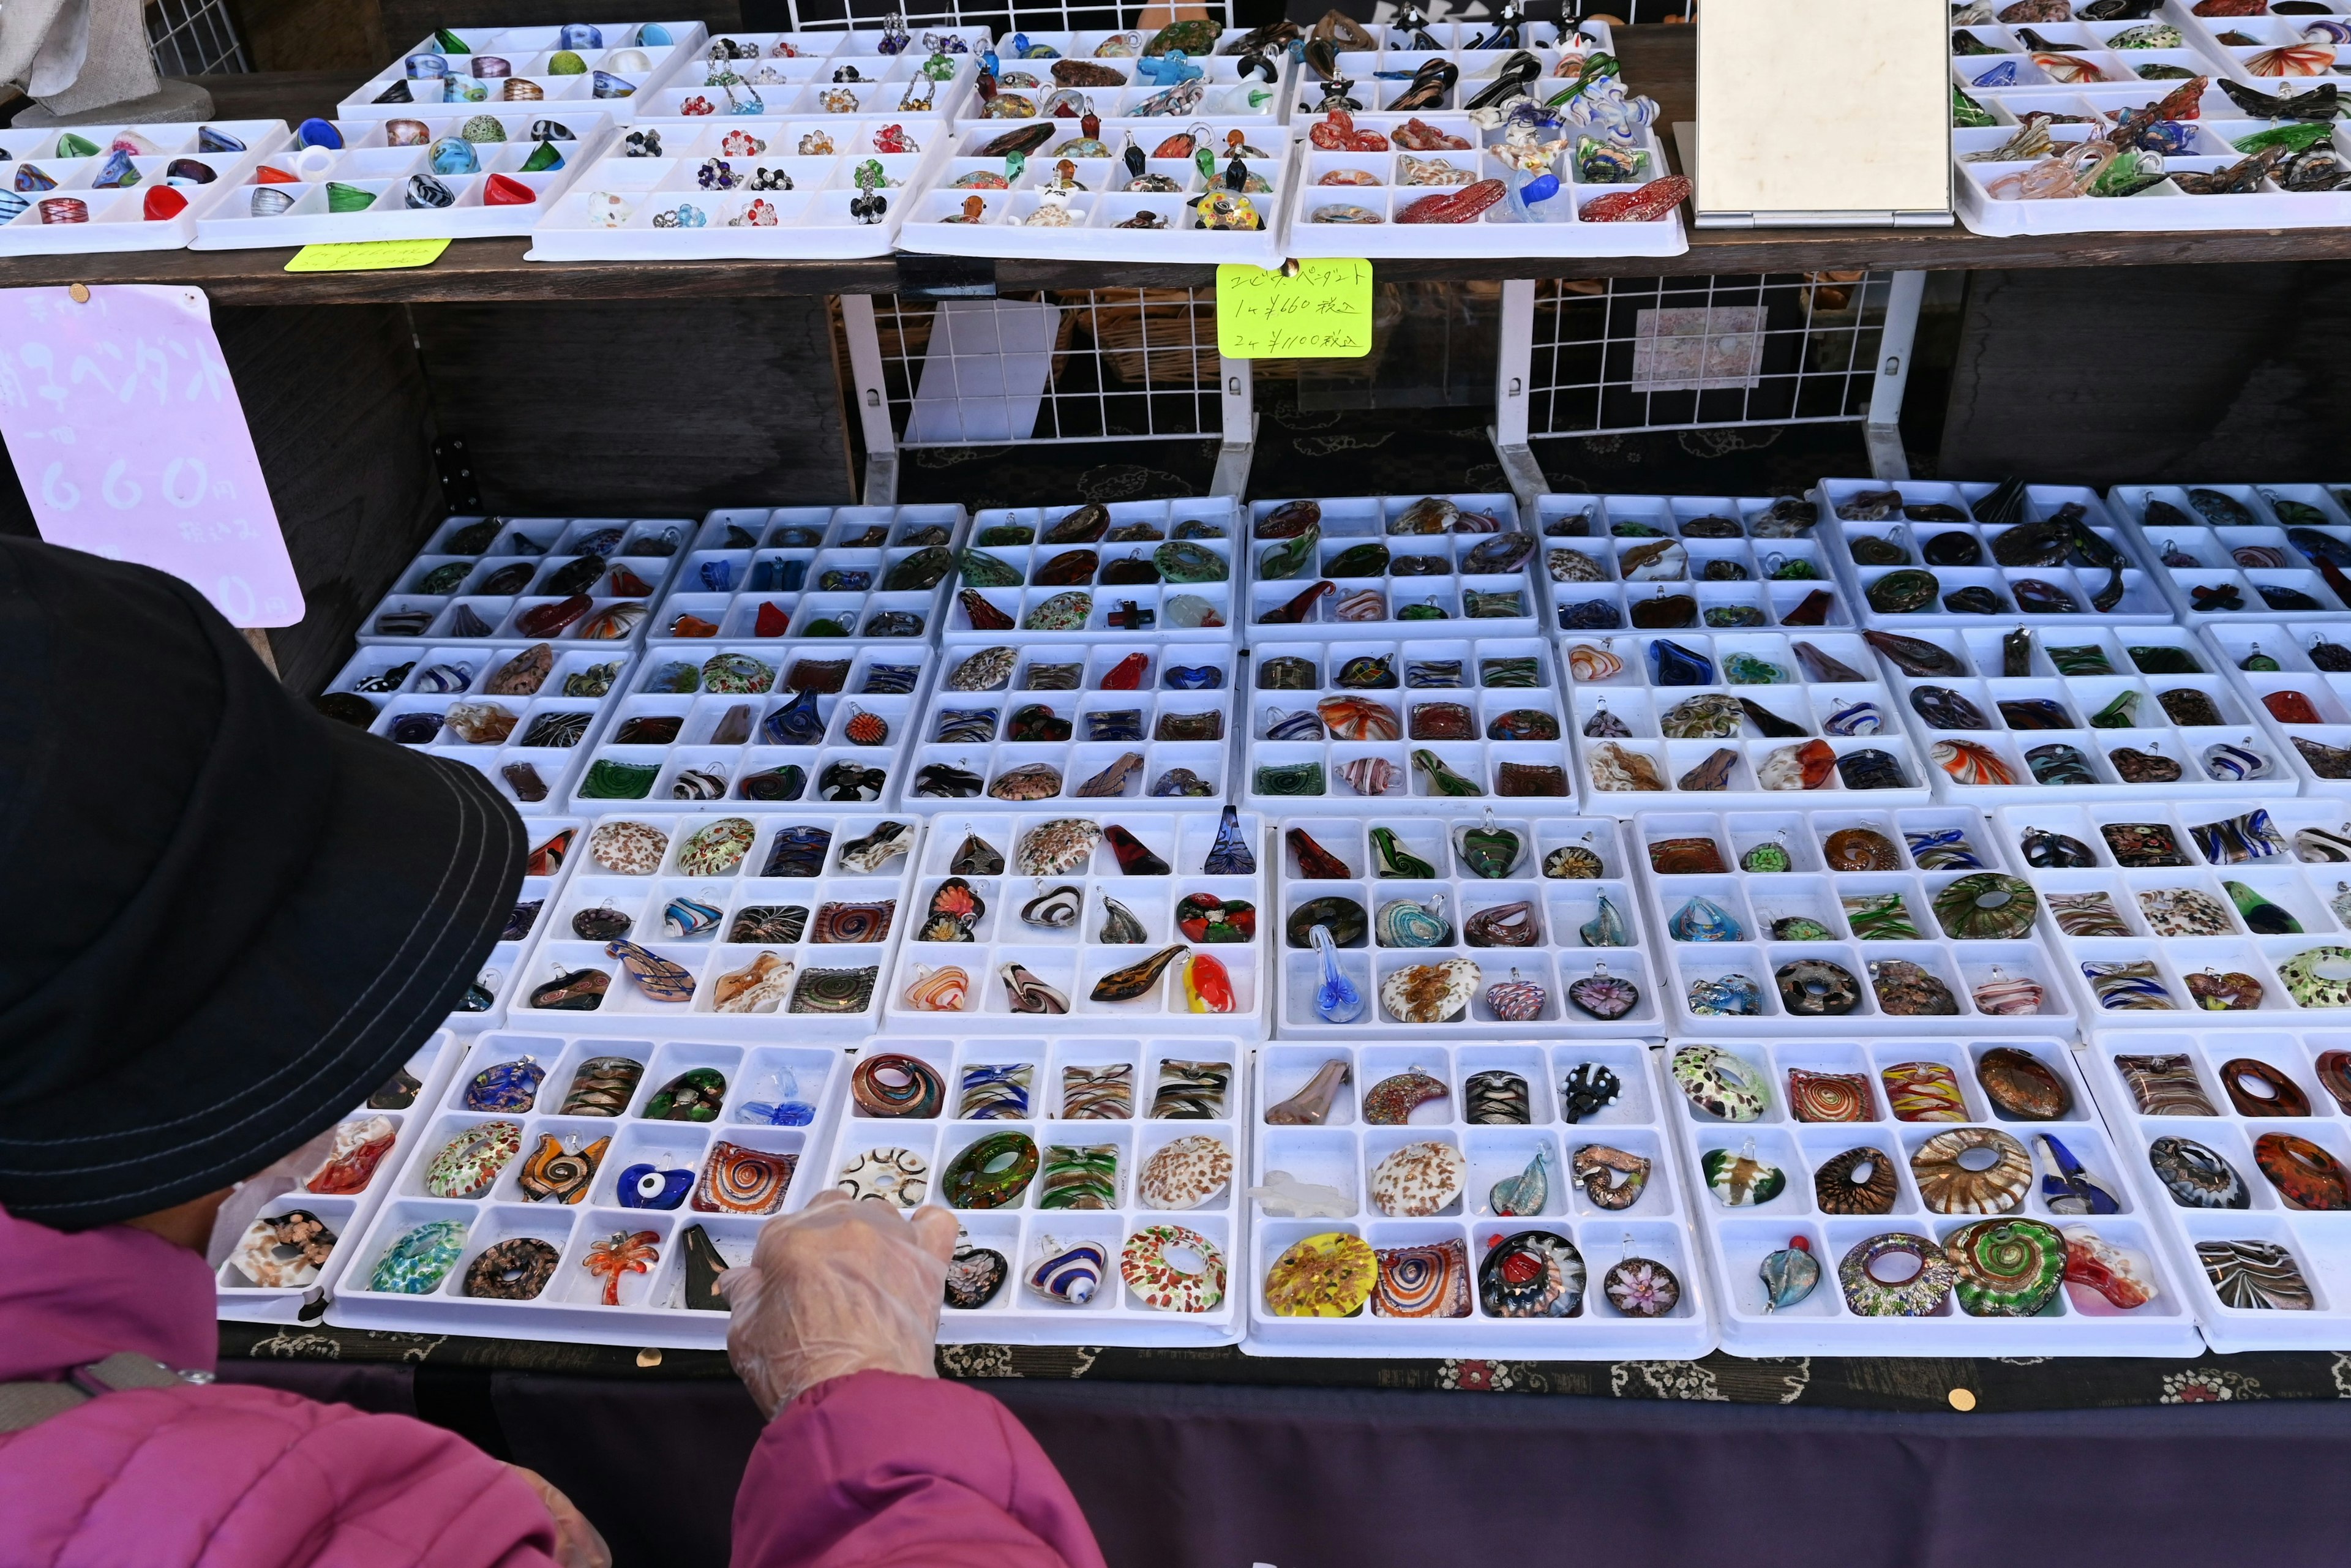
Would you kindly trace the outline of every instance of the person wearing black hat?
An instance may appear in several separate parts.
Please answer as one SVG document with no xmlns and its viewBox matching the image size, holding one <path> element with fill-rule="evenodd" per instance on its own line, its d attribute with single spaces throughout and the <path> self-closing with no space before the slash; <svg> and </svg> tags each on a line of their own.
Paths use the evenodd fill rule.
<svg viewBox="0 0 2351 1568">
<path fill-rule="evenodd" d="M 28 1546 L 30 1559 L 176 1563 L 608 1563 L 601 1539 L 553 1488 L 422 1422 L 317 1404 L 270 1389 L 215 1385 L 214 1277 L 204 1260 L 214 1217 L 234 1185 L 328 1129 L 402 1066 L 446 1015 L 496 940 L 521 882 L 522 825 L 482 777 L 320 717 L 292 697 L 200 593 L 165 573 L 17 538 L 0 538 L 0 886 L 17 913 L 0 956 L 0 1537 Z"/>
<path fill-rule="evenodd" d="M 231 1188 L 325 1132 L 391 1078 L 444 1021 L 499 936 L 521 883 L 527 841 L 517 817 L 481 775 L 326 718 L 293 699 L 199 593 L 165 574 L 17 538 L 0 540 L 0 888 L 18 914 L 0 951 L 0 1560 L 224 1568 L 609 1568 L 610 1553 L 586 1518 L 546 1481 L 423 1423 L 211 1380 L 218 1346 L 208 1242 Z M 768 1425 L 747 1466 L 736 1509 L 736 1562 L 747 1568 L 925 1563 L 990 1568 L 1099 1568 L 1102 1559 L 1073 1497 L 1034 1439 L 992 1398 L 936 1378 L 933 1352 L 955 1219 L 829 1195 L 763 1228 L 750 1264 L 724 1271 L 733 1360 Z"/>
</svg>

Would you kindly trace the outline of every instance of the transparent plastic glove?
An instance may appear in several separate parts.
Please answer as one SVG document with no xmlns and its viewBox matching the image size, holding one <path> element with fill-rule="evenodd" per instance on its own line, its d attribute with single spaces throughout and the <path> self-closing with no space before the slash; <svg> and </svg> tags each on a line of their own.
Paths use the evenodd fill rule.
<svg viewBox="0 0 2351 1568">
<path fill-rule="evenodd" d="M 612 1558 L 609 1548 L 598 1531 L 564 1493 L 535 1471 L 524 1467 L 509 1465 L 509 1469 L 528 1484 L 548 1508 L 555 1521 L 557 1539 L 555 1560 L 565 1568 L 611 1568 Z"/>
<path fill-rule="evenodd" d="M 767 1417 L 771 1417 L 801 1392 L 831 1378 L 873 1368 L 918 1376 L 935 1375 L 933 1349 L 943 1304 L 945 1272 L 958 1233 L 955 1216 L 941 1207 L 922 1207 L 909 1219 L 890 1204 L 827 1191 L 799 1213 L 773 1219 L 761 1230 L 749 1265 L 725 1270 L 717 1286 L 731 1305 L 728 1347 L 732 1364 Z"/>
</svg>

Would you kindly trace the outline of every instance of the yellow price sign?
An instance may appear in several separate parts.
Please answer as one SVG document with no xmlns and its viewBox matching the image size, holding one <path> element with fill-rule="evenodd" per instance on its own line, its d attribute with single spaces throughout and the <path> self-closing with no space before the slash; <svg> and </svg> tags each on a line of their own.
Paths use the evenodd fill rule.
<svg viewBox="0 0 2351 1568">
<path fill-rule="evenodd" d="M 303 247 L 285 266 L 286 272 L 323 272 L 392 269 L 427 267 L 439 258 L 451 243 L 447 238 L 309 245 Z"/>
<path fill-rule="evenodd" d="M 1248 265 L 1219 265 L 1216 282 L 1219 353 L 1232 359 L 1290 359 L 1359 358 L 1368 354 L 1373 345 L 1373 267 L 1364 259 L 1311 259 L 1301 261 L 1296 277 Z"/>
</svg>

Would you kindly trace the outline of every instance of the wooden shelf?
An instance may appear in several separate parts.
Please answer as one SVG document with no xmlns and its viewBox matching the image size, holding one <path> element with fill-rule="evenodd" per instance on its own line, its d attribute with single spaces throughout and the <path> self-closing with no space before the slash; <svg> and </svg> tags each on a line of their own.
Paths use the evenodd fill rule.
<svg viewBox="0 0 2351 1568">
<path fill-rule="evenodd" d="M 349 303 L 574 302 L 605 299 L 678 300 L 891 292 L 1012 293 L 1041 289 L 1210 286 L 1213 267 L 892 256 L 859 261 L 524 262 L 525 238 L 458 241 L 430 268 L 371 273 L 286 274 L 292 250 L 185 251 L 11 260 L 0 264 L 0 280 L 12 287 L 77 282 L 193 284 L 222 306 Z M 2351 228 L 1986 238 L 1957 227 L 1925 230 L 1795 228 L 1695 231 L 1686 256 L 1532 262 L 1520 257 L 1380 262 L 1379 276 L 1389 280 L 1494 279 L 1542 274 L 1589 277 L 1797 272 L 1835 269 L 1973 270 L 2351 259 Z M 204 78 L 222 118 L 325 116 L 362 78 L 351 73 L 267 73 Z M 1694 29 L 1678 26 L 1639 26 L 1616 29 L 1627 78 L 1635 90 L 1658 99 L 1665 125 L 1694 116 Z"/>
</svg>

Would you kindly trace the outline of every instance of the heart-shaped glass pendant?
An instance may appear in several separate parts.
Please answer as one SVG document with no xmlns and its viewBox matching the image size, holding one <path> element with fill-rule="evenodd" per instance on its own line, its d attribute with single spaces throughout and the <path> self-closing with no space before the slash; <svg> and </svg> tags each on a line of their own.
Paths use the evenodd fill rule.
<svg viewBox="0 0 2351 1568">
<path fill-rule="evenodd" d="M 1516 832 L 1496 826 L 1489 813 L 1482 826 L 1458 830 L 1455 838 L 1456 852 L 1462 862 L 1474 875 L 1489 880 L 1508 877 L 1525 853 L 1524 840 Z"/>
<path fill-rule="evenodd" d="M 1613 1021 L 1627 1015 L 1640 1001 L 1640 992 L 1631 980 L 1609 973 L 1604 964 L 1596 966 L 1594 974 L 1573 981 L 1567 988 L 1567 998 L 1583 1012 L 1603 1021 Z"/>
</svg>

